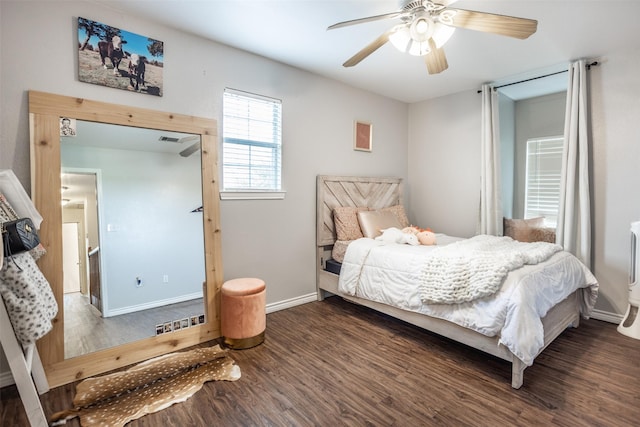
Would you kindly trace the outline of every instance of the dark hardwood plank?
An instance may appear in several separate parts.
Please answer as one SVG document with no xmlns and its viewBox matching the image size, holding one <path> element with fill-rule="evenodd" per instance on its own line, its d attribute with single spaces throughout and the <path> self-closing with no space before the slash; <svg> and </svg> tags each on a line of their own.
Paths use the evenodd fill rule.
<svg viewBox="0 0 640 427">
<path fill-rule="evenodd" d="M 494 426 L 498 425 L 627 426 L 637 425 L 640 418 L 640 342 L 617 333 L 613 324 L 592 320 L 583 320 L 579 328 L 567 330 L 541 354 L 525 372 L 523 388 L 514 391 L 510 386 L 511 372 L 509 363 L 333 296 L 322 302 L 316 302 L 269 314 L 265 343 L 252 349 L 233 351 L 231 355 L 241 367 L 242 377 L 238 382 L 211 382 L 187 401 L 132 422 L 131 426 L 381 426 Z M 28 426 L 19 397 L 13 386 L 1 390 L 2 426 Z M 41 398 L 47 414 L 70 407 L 74 392 L 73 384 L 53 389 Z M 79 426 L 76 419 L 66 425 Z"/>
</svg>

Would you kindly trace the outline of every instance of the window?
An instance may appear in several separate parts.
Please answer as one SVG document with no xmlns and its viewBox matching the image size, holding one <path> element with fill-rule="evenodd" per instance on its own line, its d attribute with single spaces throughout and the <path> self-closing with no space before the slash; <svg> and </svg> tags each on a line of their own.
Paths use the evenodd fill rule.
<svg viewBox="0 0 640 427">
<path fill-rule="evenodd" d="M 223 103 L 223 117 L 222 182 L 223 192 L 229 192 L 222 198 L 282 198 L 281 177 L 281 100 L 270 98 L 226 88 L 224 92 Z M 266 193 L 273 193 L 270 197 Z"/>
<path fill-rule="evenodd" d="M 527 144 L 525 198 L 525 218 L 531 218 L 545 216 L 545 225 L 556 227 L 559 207 L 563 146 L 563 137 L 551 137 L 547 138 L 528 139 Z"/>
</svg>

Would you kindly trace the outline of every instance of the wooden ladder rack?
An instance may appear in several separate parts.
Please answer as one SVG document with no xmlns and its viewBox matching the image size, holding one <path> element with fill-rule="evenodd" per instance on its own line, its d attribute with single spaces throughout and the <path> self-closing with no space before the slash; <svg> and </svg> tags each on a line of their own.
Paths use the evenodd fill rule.
<svg viewBox="0 0 640 427">
<path fill-rule="evenodd" d="M 49 387 L 44 370 L 35 343 L 30 344 L 24 349 L 19 342 L 12 327 L 5 327 L 11 324 L 4 302 L 0 296 L 0 326 L 0 342 L 7 358 L 15 382 L 26 412 L 27 416 L 32 427 L 44 427 L 49 426 L 38 395 L 48 392 Z"/>
</svg>

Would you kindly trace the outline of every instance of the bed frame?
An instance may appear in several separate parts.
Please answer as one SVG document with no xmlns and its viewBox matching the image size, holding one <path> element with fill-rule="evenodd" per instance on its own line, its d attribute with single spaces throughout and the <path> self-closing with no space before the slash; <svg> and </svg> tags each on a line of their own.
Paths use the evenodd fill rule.
<svg viewBox="0 0 640 427">
<path fill-rule="evenodd" d="M 344 299 L 373 309 L 469 346 L 510 362 L 512 366 L 512 388 L 519 389 L 523 383 L 523 375 L 526 365 L 503 345 L 499 344 L 499 337 L 488 337 L 472 330 L 464 328 L 448 321 L 400 309 L 387 305 L 340 293 L 338 289 L 338 275 L 325 270 L 325 262 L 331 258 L 331 251 L 336 238 L 333 216 L 333 209 L 340 206 L 364 206 L 377 209 L 403 203 L 402 179 L 398 178 L 381 178 L 319 175 L 317 179 L 317 250 L 316 277 L 318 297 L 320 301 L 331 294 L 340 296 Z M 569 326 L 575 327 L 579 325 L 580 315 L 578 290 L 563 301 L 552 308 L 542 320 L 544 331 L 544 346 L 541 352 Z"/>
</svg>

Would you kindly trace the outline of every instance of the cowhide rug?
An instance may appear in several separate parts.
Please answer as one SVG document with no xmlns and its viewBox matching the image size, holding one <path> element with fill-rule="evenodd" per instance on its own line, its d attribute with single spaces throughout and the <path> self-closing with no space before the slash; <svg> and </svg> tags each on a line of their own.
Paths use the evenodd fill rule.
<svg viewBox="0 0 640 427">
<path fill-rule="evenodd" d="M 205 382 L 213 380 L 237 381 L 241 376 L 240 369 L 219 345 L 207 348 L 198 348 L 190 351 L 173 353 L 148 360 L 124 371 L 84 380 L 76 386 L 76 395 L 73 401 L 74 408 L 56 413 L 50 418 L 50 425 L 58 425 L 65 424 L 67 420 L 79 417 L 82 426 L 120 427 L 131 421 L 166 408 L 176 403 L 183 402 L 200 390 Z"/>
</svg>

